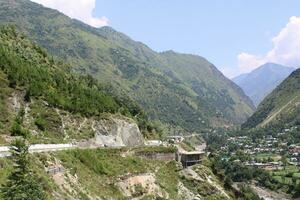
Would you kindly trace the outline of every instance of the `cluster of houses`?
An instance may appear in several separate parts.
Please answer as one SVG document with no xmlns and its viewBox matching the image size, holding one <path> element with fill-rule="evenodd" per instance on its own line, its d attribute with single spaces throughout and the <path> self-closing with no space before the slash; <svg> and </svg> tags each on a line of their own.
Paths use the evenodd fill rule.
<svg viewBox="0 0 300 200">
<path fill-rule="evenodd" d="M 243 163 L 247 166 L 251 166 L 259 168 L 263 168 L 267 170 L 275 170 L 282 169 L 284 164 L 281 160 L 283 154 L 286 160 L 286 163 L 296 165 L 300 165 L 300 147 L 296 144 L 289 144 L 286 142 L 281 140 L 280 136 L 285 134 L 288 132 L 293 131 L 294 127 L 290 128 L 291 129 L 286 129 L 282 132 L 277 134 L 277 138 L 271 135 L 267 135 L 261 139 L 257 139 L 254 143 L 248 136 L 243 136 L 231 137 L 227 139 L 226 145 L 222 146 L 221 149 L 223 151 L 227 151 L 230 155 L 235 156 L 237 149 L 243 152 L 247 155 L 251 155 L 250 157 L 251 159 Z M 269 155 L 267 154 L 273 155 L 270 157 L 264 156 L 260 157 L 259 155 Z M 235 161 L 240 162 L 239 159 Z"/>
<path fill-rule="evenodd" d="M 251 161 L 253 162 L 247 162 L 243 163 L 247 166 L 250 166 L 258 168 L 262 168 L 266 170 L 278 170 L 283 169 L 283 163 L 280 161 L 276 161 L 266 162 L 266 163 Z"/>
<path fill-rule="evenodd" d="M 176 144 L 180 143 L 184 141 L 184 137 L 183 136 L 179 136 L 175 135 L 177 136 L 167 136 L 163 139 L 165 140 L 149 140 L 145 141 L 145 145 L 148 146 L 167 146 L 171 144 Z"/>
</svg>

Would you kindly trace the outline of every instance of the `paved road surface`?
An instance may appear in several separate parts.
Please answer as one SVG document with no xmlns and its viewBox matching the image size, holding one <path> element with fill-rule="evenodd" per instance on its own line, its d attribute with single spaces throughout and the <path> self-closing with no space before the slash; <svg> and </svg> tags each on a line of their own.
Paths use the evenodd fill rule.
<svg viewBox="0 0 300 200">
<path fill-rule="evenodd" d="M 36 145 L 32 145 L 29 147 L 29 151 L 30 153 L 39 152 L 46 152 L 55 151 L 71 149 L 77 148 L 77 145 L 69 144 L 34 144 Z M 1 146 L 0 149 L 0 157 L 6 157 L 10 155 L 9 148 L 9 146 Z"/>
</svg>

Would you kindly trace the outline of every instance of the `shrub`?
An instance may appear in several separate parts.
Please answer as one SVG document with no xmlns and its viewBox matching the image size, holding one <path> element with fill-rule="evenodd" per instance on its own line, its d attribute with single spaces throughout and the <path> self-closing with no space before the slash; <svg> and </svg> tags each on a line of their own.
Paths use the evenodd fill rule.
<svg viewBox="0 0 300 200">
<path fill-rule="evenodd" d="M 11 128 L 11 132 L 12 136 L 21 136 L 25 138 L 29 136 L 29 134 L 30 134 L 28 130 L 23 128 L 22 127 L 19 123 L 15 121 L 12 126 Z"/>
<path fill-rule="evenodd" d="M 35 124 L 38 128 L 39 129 L 42 131 L 45 131 L 46 129 L 47 124 L 46 120 L 40 117 L 39 117 L 35 120 Z"/>
</svg>

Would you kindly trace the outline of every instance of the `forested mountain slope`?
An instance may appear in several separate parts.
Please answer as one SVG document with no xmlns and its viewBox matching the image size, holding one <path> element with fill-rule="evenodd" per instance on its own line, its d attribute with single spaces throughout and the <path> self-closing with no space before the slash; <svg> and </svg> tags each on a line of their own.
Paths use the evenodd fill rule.
<svg viewBox="0 0 300 200">
<path fill-rule="evenodd" d="M 294 69 L 295 68 L 288 67 L 273 63 L 266 63 L 249 73 L 241 75 L 232 79 L 235 83 L 241 87 L 244 91 L 252 100 L 257 107 L 261 101 L 287 77 L 291 74 Z"/>
<path fill-rule="evenodd" d="M 297 69 L 287 78 L 270 94 L 266 97 L 258 107 L 257 110 L 243 125 L 244 128 L 264 127 L 269 126 L 282 127 L 287 126 L 300 125 L 300 109 L 299 105 L 300 101 L 300 69 Z"/>
<path fill-rule="evenodd" d="M 0 24 L 13 24 L 53 55 L 70 63 L 73 71 L 83 74 L 89 74 L 93 76 L 104 84 L 108 83 L 114 86 L 108 91 L 118 96 L 128 95 L 142 106 L 152 119 L 157 120 L 172 127 L 179 127 L 189 131 L 199 131 L 214 126 L 225 126 L 242 123 L 252 113 L 254 108 L 248 97 L 244 95 L 241 89 L 225 77 L 208 61 L 198 56 L 180 54 L 172 52 L 158 53 L 152 50 L 142 43 L 134 41 L 125 35 L 107 27 L 97 29 L 71 19 L 57 11 L 43 7 L 28 0 L 0 0 Z"/>
<path fill-rule="evenodd" d="M 70 142 L 71 140 L 88 139 L 93 138 L 99 122 L 104 118 L 108 118 L 113 115 L 117 115 L 124 119 L 129 118 L 139 125 L 140 129 L 146 132 L 152 132 L 153 129 L 142 109 L 134 102 L 124 96 L 120 98 L 113 96 L 109 93 L 95 80 L 90 76 L 73 75 L 68 66 L 60 62 L 57 62 L 38 46 L 29 41 L 23 34 L 16 32 L 14 28 L 10 27 L 1 27 L 0 32 L 0 111 L 0 143 L 5 143 L 4 137 L 17 136 L 22 136 L 33 142 L 37 141 L 44 142 Z"/>
<path fill-rule="evenodd" d="M 228 79 L 212 64 L 202 57 L 188 54 L 180 54 L 172 51 L 168 51 L 160 54 L 164 62 L 163 69 L 170 77 L 176 77 L 176 81 L 185 83 L 185 85 L 195 93 L 197 97 L 197 101 L 200 102 L 200 108 L 210 113 L 215 113 L 214 118 L 209 122 L 213 123 L 217 123 L 216 118 L 231 119 L 237 123 L 242 119 L 246 119 L 249 113 L 252 113 L 252 102 L 248 97 L 244 95 L 242 90 L 236 85 Z"/>
</svg>

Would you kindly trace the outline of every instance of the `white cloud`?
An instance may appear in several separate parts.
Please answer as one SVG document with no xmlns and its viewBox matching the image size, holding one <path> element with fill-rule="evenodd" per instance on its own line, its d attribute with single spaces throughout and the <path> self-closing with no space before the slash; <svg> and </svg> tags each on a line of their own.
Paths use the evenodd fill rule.
<svg viewBox="0 0 300 200">
<path fill-rule="evenodd" d="M 242 52 L 244 53 L 240 53 L 237 57 L 238 61 L 238 71 L 241 72 L 249 72 L 261 65 L 265 63 L 264 58 L 257 56 L 246 53 Z"/>
<path fill-rule="evenodd" d="M 61 12 L 72 18 L 74 18 L 84 22 L 90 25 L 95 27 L 99 27 L 108 25 L 108 21 L 110 21 L 104 16 L 99 18 L 93 17 L 92 13 L 95 7 L 96 0 L 44 0 L 31 0 L 31 1 L 42 4 L 44 6 L 59 10 Z"/>
<path fill-rule="evenodd" d="M 246 73 L 249 72 L 263 64 L 267 62 L 272 62 L 280 64 L 297 68 L 300 67 L 300 17 L 292 16 L 286 26 L 281 30 L 277 36 L 273 37 L 271 41 L 273 45 L 272 49 L 264 55 L 255 55 L 244 52 L 240 53 L 237 57 L 238 65 L 237 63 L 237 68 L 231 68 L 233 69 L 226 68 L 222 70 L 228 77 L 232 77 L 242 73 Z"/>
</svg>

